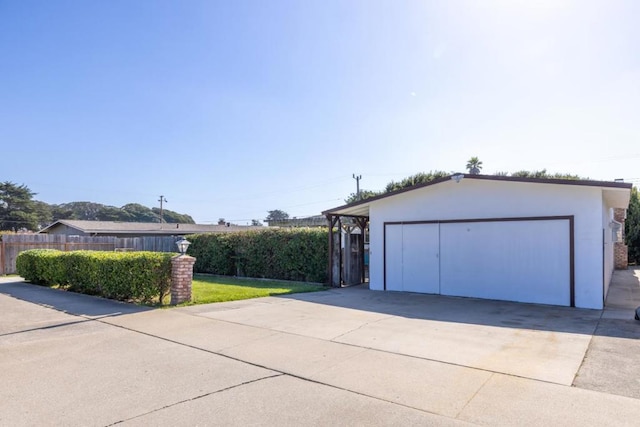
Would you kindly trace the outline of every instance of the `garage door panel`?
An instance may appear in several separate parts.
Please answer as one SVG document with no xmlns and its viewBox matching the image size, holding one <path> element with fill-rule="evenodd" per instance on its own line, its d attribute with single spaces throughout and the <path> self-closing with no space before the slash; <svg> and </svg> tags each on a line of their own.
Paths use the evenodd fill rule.
<svg viewBox="0 0 640 427">
<path fill-rule="evenodd" d="M 409 224 L 403 226 L 403 290 L 408 292 L 431 293 L 439 293 L 439 224 Z"/>
<path fill-rule="evenodd" d="M 403 291 L 402 280 L 402 225 L 398 224 L 394 224 L 385 226 L 385 280 L 386 290 L 395 291 Z"/>
<path fill-rule="evenodd" d="M 441 282 L 441 293 L 445 295 L 465 296 L 526 302 L 565 305 L 570 305 L 570 275 L 569 270 L 570 256 L 569 223 L 565 220 L 542 220 L 534 221 L 478 222 L 441 224 L 440 248 Z"/>
</svg>

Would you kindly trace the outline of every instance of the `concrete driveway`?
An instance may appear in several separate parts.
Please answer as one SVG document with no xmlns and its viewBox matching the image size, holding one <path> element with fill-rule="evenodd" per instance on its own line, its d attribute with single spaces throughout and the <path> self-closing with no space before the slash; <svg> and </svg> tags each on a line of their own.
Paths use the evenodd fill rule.
<svg viewBox="0 0 640 427">
<path fill-rule="evenodd" d="M 617 272 L 607 311 L 597 311 L 423 295 L 373 292 L 363 288 L 350 288 L 314 293 L 172 309 L 155 310 L 28 285 L 13 279 L 0 279 L 0 425 L 230 425 L 455 425 L 468 423 L 482 425 L 636 425 L 640 415 L 638 343 L 640 324 L 631 319 L 633 304 L 640 305 L 639 271 Z"/>
</svg>

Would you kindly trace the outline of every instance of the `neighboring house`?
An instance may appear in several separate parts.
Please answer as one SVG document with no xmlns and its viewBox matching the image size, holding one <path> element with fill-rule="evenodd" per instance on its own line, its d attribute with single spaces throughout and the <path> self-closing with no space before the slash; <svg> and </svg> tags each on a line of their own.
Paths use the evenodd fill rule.
<svg viewBox="0 0 640 427">
<path fill-rule="evenodd" d="M 322 215 L 318 215 L 302 218 L 291 218 L 280 220 L 271 221 L 267 221 L 269 227 L 328 227 L 328 222 L 326 217 Z"/>
<path fill-rule="evenodd" d="M 370 242 L 369 265 L 370 289 L 426 293 L 602 309 L 614 267 L 614 253 L 626 249 L 620 240 L 620 222 L 629 203 L 631 187 L 630 183 L 580 180 L 539 179 L 481 175 L 458 174 L 328 210 L 323 212 L 334 225 L 340 216 L 369 220 Z M 336 285 L 336 262 L 342 258 L 332 253 L 331 282 Z M 330 240 L 330 248 L 340 248 Z"/>
<path fill-rule="evenodd" d="M 59 220 L 40 231 L 40 233 L 88 236 L 105 236 L 128 237 L 159 236 L 179 236 L 188 234 L 211 233 L 222 233 L 237 232 L 255 229 L 264 229 L 264 227 L 254 226 L 222 225 L 191 224 L 159 223 L 118 222 L 114 221 Z"/>
</svg>

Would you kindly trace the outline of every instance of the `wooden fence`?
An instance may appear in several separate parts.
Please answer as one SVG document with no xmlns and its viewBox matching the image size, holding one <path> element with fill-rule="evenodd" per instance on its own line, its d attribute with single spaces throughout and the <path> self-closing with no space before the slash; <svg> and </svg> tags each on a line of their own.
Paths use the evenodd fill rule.
<svg viewBox="0 0 640 427">
<path fill-rule="evenodd" d="M 175 243 L 177 238 L 173 236 L 120 237 L 104 236 L 74 236 L 47 234 L 6 234 L 0 236 L 0 274 L 16 274 L 16 258 L 21 251 L 32 249 L 56 249 L 64 251 L 81 250 L 116 251 L 142 251 L 165 252 L 178 252 Z"/>
</svg>

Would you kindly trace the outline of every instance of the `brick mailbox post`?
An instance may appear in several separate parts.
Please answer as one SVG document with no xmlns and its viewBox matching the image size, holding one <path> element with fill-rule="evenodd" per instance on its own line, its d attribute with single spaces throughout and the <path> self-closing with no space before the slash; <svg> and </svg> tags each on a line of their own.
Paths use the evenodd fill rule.
<svg viewBox="0 0 640 427">
<path fill-rule="evenodd" d="M 186 255 L 180 255 L 172 258 L 171 261 L 172 268 L 171 279 L 171 300 L 170 304 L 173 305 L 191 301 L 192 293 L 192 288 L 193 266 L 196 260 L 196 258 Z"/>
<path fill-rule="evenodd" d="M 615 241 L 614 246 L 614 265 L 615 269 L 628 269 L 628 248 L 625 242 L 625 236 L 624 232 L 625 228 L 626 213 L 626 209 L 616 208 L 614 211 L 614 220 L 620 223 L 620 227 L 619 241 Z"/>
</svg>

